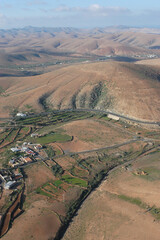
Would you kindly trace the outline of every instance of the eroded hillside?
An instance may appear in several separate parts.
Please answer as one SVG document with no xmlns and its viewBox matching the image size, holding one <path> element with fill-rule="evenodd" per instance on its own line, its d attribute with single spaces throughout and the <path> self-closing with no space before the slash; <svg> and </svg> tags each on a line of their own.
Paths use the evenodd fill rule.
<svg viewBox="0 0 160 240">
<path fill-rule="evenodd" d="M 0 81 L 1 90 L 0 101 L 0 108 L 1 116 L 6 116 L 11 113 L 13 109 L 27 111 L 27 107 L 28 105 L 37 111 L 41 111 L 45 109 L 61 109 L 70 108 L 74 109 L 79 108 L 91 108 L 109 110 L 140 119 L 153 120 L 158 121 L 160 114 L 159 108 L 160 94 L 159 69 L 134 64 L 132 63 L 122 63 L 108 62 L 106 63 L 90 63 L 64 67 L 55 71 L 38 76 L 13 78 L 1 78 Z"/>
</svg>

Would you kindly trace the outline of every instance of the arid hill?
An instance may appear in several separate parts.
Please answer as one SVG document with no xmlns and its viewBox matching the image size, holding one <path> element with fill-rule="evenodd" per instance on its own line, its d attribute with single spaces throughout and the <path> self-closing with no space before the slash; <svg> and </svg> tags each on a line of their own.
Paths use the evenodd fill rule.
<svg viewBox="0 0 160 240">
<path fill-rule="evenodd" d="M 159 54 L 160 44 L 160 39 L 159 30 L 153 29 L 141 29 L 120 27 L 100 28 L 89 30 L 66 28 L 39 28 L 27 27 L 22 29 L 0 30 L 0 65 L 6 66 L 6 64 L 10 65 L 30 63 L 37 63 L 53 61 L 53 59 L 60 59 L 66 57 L 70 57 L 83 56 L 87 57 L 91 55 L 94 56 L 118 55 L 129 56 L 152 54 Z"/>
<path fill-rule="evenodd" d="M 0 112 L 2 117 L 8 114 L 15 108 L 20 111 L 27 110 L 27 104 L 38 111 L 43 111 L 47 108 L 56 109 L 61 109 L 70 108 L 74 109 L 79 108 L 84 108 L 109 109 L 115 112 L 141 119 L 152 120 L 158 121 L 160 116 L 159 101 L 160 103 L 160 86 L 159 77 L 160 72 L 159 68 L 152 66 L 139 65 L 131 63 L 103 62 L 98 63 L 92 63 L 80 64 L 64 67 L 42 75 L 29 77 L 6 77 L 0 78 L 1 93 L 0 98 Z"/>
</svg>

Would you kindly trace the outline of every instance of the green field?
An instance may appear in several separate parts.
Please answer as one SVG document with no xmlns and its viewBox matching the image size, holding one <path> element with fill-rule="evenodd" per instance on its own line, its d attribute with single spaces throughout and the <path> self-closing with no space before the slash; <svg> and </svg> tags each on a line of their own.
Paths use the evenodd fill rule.
<svg viewBox="0 0 160 240">
<path fill-rule="evenodd" d="M 79 187 L 87 187 L 88 185 L 87 181 L 86 181 L 82 179 L 76 178 L 69 175 L 64 175 L 62 178 L 62 180 L 69 184 L 81 186 Z"/>
<path fill-rule="evenodd" d="M 53 182 L 48 182 L 43 185 L 44 186 L 39 187 L 36 189 L 36 193 L 39 194 L 52 198 L 54 196 L 51 194 L 55 194 L 58 193 L 59 190 L 62 189 L 61 184 L 64 183 L 60 180 L 57 180 Z"/>
<path fill-rule="evenodd" d="M 48 134 L 44 136 L 37 138 L 36 141 L 41 144 L 46 144 L 56 142 L 65 142 L 70 141 L 72 140 L 72 136 L 70 136 L 66 134 L 55 133 L 51 133 L 49 134 Z"/>
</svg>

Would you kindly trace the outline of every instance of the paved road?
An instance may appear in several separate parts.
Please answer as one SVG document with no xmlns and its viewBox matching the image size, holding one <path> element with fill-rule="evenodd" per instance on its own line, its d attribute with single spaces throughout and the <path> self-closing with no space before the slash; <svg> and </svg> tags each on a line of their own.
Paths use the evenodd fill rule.
<svg viewBox="0 0 160 240">
<path fill-rule="evenodd" d="M 149 140 L 145 139 L 140 139 L 136 138 L 138 139 L 132 139 L 128 141 L 118 144 L 113 145 L 111 146 L 107 146 L 102 148 L 92 149 L 94 150 L 89 150 L 78 152 L 70 152 L 66 153 L 53 157 L 53 159 L 56 159 L 67 156 L 72 156 L 78 154 L 82 154 L 95 152 L 104 150 L 117 148 L 125 145 L 129 145 L 128 144 L 140 141 L 146 141 L 146 142 Z M 37 164 L 35 163 L 42 162 L 50 159 L 48 158 L 46 159 L 42 157 L 39 157 L 42 159 L 34 162 L 28 163 L 19 167 L 24 168 L 30 165 Z M 11 169 L 13 169 L 17 168 L 15 167 L 13 168 Z"/>
<path fill-rule="evenodd" d="M 154 121 L 145 120 L 141 120 L 133 118 L 127 116 L 112 112 L 113 111 L 108 111 L 96 109 L 66 109 L 64 110 L 55 110 L 52 112 L 68 112 L 66 111 L 75 112 L 82 112 L 86 111 L 87 112 L 93 112 L 107 114 L 111 114 L 122 119 L 129 120 L 129 121 L 143 124 L 160 125 L 160 122 Z"/>
<path fill-rule="evenodd" d="M 101 110 L 97 109 L 65 109 L 61 110 L 55 110 L 47 112 L 43 112 L 38 114 L 27 116 L 26 118 L 34 117 L 39 116 L 43 116 L 53 113 L 70 112 L 91 112 L 107 114 L 111 114 L 122 119 L 123 119 L 133 122 L 141 124 L 153 125 L 157 125 L 160 126 L 160 122 L 157 121 L 141 120 L 133 118 L 120 114 L 110 111 Z M 14 118 L 0 118 L 0 121 L 14 120 Z"/>
</svg>

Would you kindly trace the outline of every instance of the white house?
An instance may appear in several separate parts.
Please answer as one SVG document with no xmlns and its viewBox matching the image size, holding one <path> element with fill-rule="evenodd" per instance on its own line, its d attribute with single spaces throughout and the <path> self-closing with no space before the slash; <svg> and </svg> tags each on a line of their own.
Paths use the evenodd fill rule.
<svg viewBox="0 0 160 240">
<path fill-rule="evenodd" d="M 110 114 L 108 114 L 108 118 L 118 121 L 119 121 L 120 118 L 117 116 Z"/>
<path fill-rule="evenodd" d="M 21 150 L 19 148 L 15 147 L 16 148 L 11 148 L 11 151 L 14 152 L 19 152 Z"/>
<path fill-rule="evenodd" d="M 6 189 L 10 189 L 16 182 L 17 181 L 10 181 L 6 183 L 4 183 L 4 188 Z"/>
<path fill-rule="evenodd" d="M 26 114 L 22 113 L 20 113 L 20 112 L 15 115 L 18 117 L 22 117 L 22 118 L 26 117 Z"/>
</svg>

